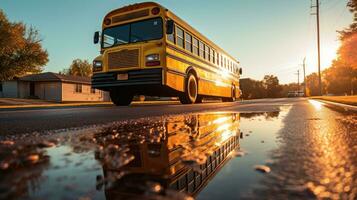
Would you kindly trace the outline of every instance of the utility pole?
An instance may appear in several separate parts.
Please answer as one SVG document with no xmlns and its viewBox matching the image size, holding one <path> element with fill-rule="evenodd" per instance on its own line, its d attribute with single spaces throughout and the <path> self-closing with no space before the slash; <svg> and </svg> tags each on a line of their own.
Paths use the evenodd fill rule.
<svg viewBox="0 0 357 200">
<path fill-rule="evenodd" d="M 305 66 L 306 56 L 303 60 L 303 69 L 304 83 L 304 96 L 306 96 L 306 81 L 305 68 L 306 64 Z"/>
<path fill-rule="evenodd" d="M 319 0 L 316 0 L 316 5 L 314 6 L 310 6 L 313 7 L 311 8 L 316 7 L 316 13 L 312 14 L 315 15 L 316 15 L 317 25 L 317 39 L 318 55 L 318 70 L 319 82 L 318 80 L 319 86 L 319 94 L 321 97 L 322 93 L 321 77 L 320 64 L 320 35 L 319 18 Z"/>
<path fill-rule="evenodd" d="M 297 92 L 301 91 L 300 90 L 300 86 L 299 77 L 300 71 L 298 69 L 296 74 L 298 77 L 298 85 L 297 89 L 298 87 Z"/>
</svg>

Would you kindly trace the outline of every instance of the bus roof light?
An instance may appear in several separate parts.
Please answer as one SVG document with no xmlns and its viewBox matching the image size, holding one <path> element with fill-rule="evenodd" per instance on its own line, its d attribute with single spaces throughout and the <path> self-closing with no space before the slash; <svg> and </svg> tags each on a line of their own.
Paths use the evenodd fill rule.
<svg viewBox="0 0 357 200">
<path fill-rule="evenodd" d="M 158 7 L 156 7 L 152 9 L 151 12 L 153 15 L 156 15 L 160 13 L 160 8 Z"/>
<path fill-rule="evenodd" d="M 110 18 L 106 18 L 104 21 L 105 26 L 106 25 L 110 25 L 111 23 L 111 19 Z"/>
</svg>

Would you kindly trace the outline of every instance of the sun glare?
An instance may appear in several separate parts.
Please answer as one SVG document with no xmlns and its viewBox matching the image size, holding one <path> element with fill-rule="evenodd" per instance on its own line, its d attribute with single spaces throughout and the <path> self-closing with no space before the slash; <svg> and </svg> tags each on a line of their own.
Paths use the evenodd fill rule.
<svg viewBox="0 0 357 200">
<path fill-rule="evenodd" d="M 316 110 L 321 110 L 322 106 L 323 104 L 324 106 L 324 103 L 314 100 L 308 100 L 310 104 L 311 103 Z"/>
<path fill-rule="evenodd" d="M 340 45 L 340 42 L 336 41 L 336 42 L 326 45 L 326 44 L 321 46 L 321 53 L 320 57 L 321 61 L 321 70 L 323 70 L 331 66 L 333 60 L 337 58 L 337 51 Z M 309 52 L 307 58 L 306 57 L 307 70 L 307 74 L 313 73 L 318 71 L 317 66 L 317 52 L 316 47 L 313 47 Z"/>
</svg>

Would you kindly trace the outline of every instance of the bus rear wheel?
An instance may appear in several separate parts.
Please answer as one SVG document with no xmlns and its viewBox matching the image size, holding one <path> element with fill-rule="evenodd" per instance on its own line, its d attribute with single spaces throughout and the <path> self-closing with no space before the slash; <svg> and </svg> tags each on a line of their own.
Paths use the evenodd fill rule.
<svg viewBox="0 0 357 200">
<path fill-rule="evenodd" d="M 201 95 L 198 95 L 196 99 L 195 103 L 203 103 L 203 98 L 205 98 Z"/>
<path fill-rule="evenodd" d="M 126 92 L 122 92 L 118 90 L 113 90 L 111 91 L 110 92 L 110 97 L 112 102 L 117 106 L 126 106 L 130 105 L 133 99 L 133 94 L 130 94 Z"/>
<path fill-rule="evenodd" d="M 232 102 L 236 101 L 235 92 L 235 88 L 233 85 L 231 92 L 231 97 L 223 97 L 222 100 L 224 102 Z"/>
<path fill-rule="evenodd" d="M 200 99 L 200 98 L 198 99 L 198 86 L 196 77 L 191 73 L 190 74 L 189 72 L 188 77 L 186 80 L 185 89 L 184 93 L 179 96 L 180 102 L 183 104 L 192 104 L 197 102 L 195 101 Z"/>
</svg>

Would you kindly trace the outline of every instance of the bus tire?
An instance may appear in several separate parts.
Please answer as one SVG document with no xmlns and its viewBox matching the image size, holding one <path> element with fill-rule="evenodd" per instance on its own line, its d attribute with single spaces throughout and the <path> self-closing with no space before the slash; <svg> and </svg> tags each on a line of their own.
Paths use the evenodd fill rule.
<svg viewBox="0 0 357 200">
<path fill-rule="evenodd" d="M 110 93 L 110 97 L 112 102 L 117 106 L 126 106 L 130 105 L 133 99 L 133 95 L 125 92 L 121 92 L 117 90 L 111 90 Z"/>
<path fill-rule="evenodd" d="M 232 86 L 231 93 L 231 97 L 223 97 L 222 100 L 224 102 L 232 102 L 236 101 L 235 92 L 235 86 Z"/>
<path fill-rule="evenodd" d="M 198 95 L 196 99 L 195 103 L 202 103 L 203 101 L 203 96 L 202 95 Z"/>
<path fill-rule="evenodd" d="M 196 102 L 198 95 L 198 86 L 196 77 L 191 73 L 189 73 L 187 78 L 186 81 L 185 86 L 184 90 L 185 89 L 184 93 L 182 93 L 179 97 L 181 103 L 184 104 L 192 104 Z"/>
</svg>

